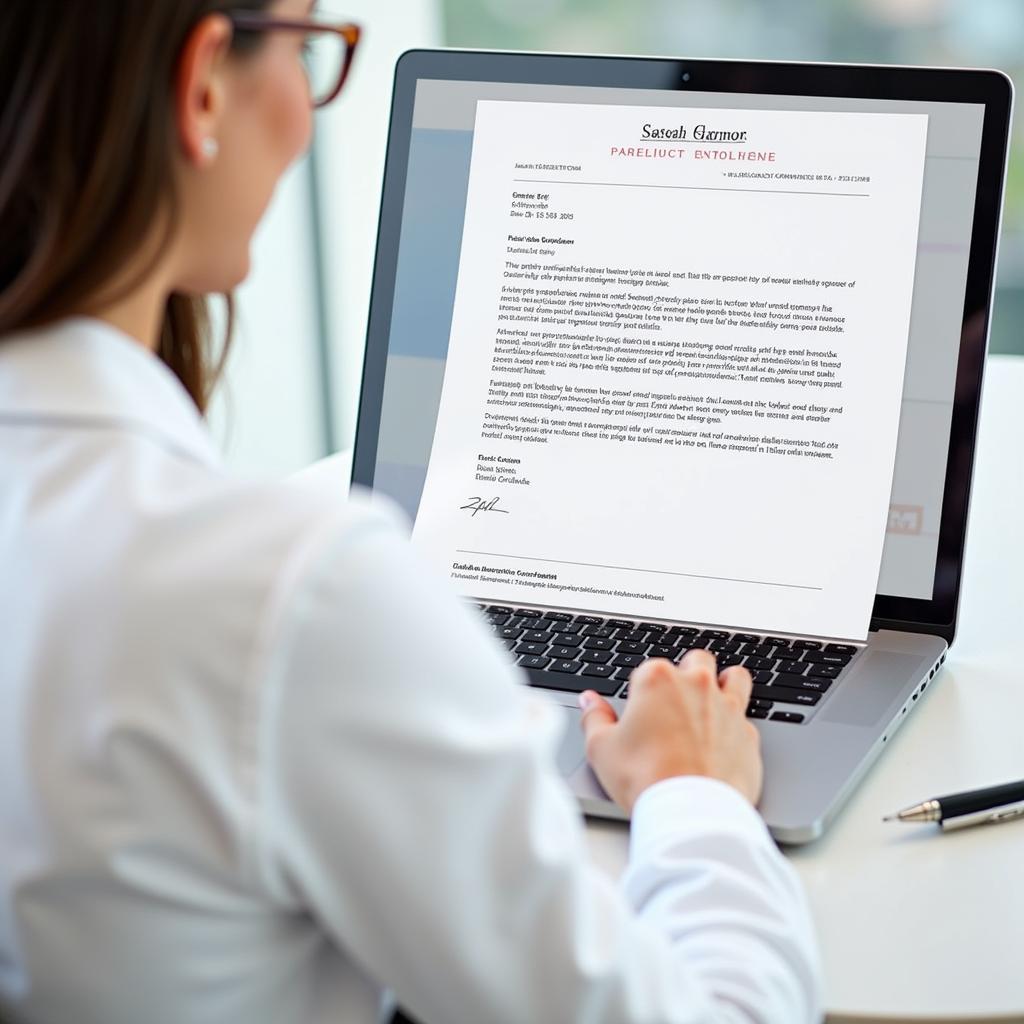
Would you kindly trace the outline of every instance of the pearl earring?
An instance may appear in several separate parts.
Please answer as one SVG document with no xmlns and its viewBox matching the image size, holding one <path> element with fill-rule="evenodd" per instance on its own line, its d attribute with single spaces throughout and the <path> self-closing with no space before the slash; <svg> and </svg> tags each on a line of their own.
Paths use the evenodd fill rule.
<svg viewBox="0 0 1024 1024">
<path fill-rule="evenodd" d="M 219 143 L 214 137 L 205 137 L 201 143 L 201 152 L 204 159 L 208 162 L 215 160 L 219 153 Z"/>
</svg>

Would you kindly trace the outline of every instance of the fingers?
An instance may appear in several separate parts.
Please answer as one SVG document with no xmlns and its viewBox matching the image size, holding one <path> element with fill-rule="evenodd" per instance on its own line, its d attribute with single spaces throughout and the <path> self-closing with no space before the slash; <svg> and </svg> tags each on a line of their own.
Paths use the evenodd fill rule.
<svg viewBox="0 0 1024 1024">
<path fill-rule="evenodd" d="M 653 658 L 642 662 L 632 673 L 630 677 L 631 692 L 638 685 L 648 684 L 673 680 L 676 675 L 675 666 L 668 660 L 664 658 Z"/>
<path fill-rule="evenodd" d="M 680 667 L 693 677 L 695 681 L 708 685 L 712 681 L 718 685 L 722 693 L 737 705 L 741 711 L 745 711 L 750 699 L 752 690 L 752 679 L 748 670 L 738 666 L 729 667 L 719 674 L 715 657 L 710 651 L 695 649 L 688 652 L 680 662 Z"/>
<path fill-rule="evenodd" d="M 715 656 L 712 652 L 701 649 L 692 649 L 686 653 L 679 663 L 679 667 L 694 676 L 695 680 L 706 684 L 717 681 L 718 676 L 717 663 Z"/>
<path fill-rule="evenodd" d="M 726 668 L 719 676 L 719 680 L 722 692 L 736 701 L 741 711 L 745 711 L 750 700 L 752 689 L 752 678 L 750 672 L 745 668 L 737 666 Z"/>
<path fill-rule="evenodd" d="M 685 679 L 701 688 L 718 689 L 742 711 L 746 710 L 752 691 L 752 678 L 748 669 L 733 665 L 718 674 L 716 655 L 704 649 L 692 649 L 686 653 L 679 663 L 678 669 L 669 661 L 659 658 L 643 662 L 633 673 L 630 679 L 631 688 L 651 686 L 673 679 Z M 594 699 L 599 700 L 614 723 L 616 715 L 607 702 L 594 695 Z"/>
<path fill-rule="evenodd" d="M 587 752 L 589 757 L 595 746 L 601 742 L 602 737 L 608 734 L 617 722 L 617 716 L 614 710 L 606 700 L 593 691 L 588 690 L 579 695 L 579 703 L 582 710 L 581 725 L 584 734 Z"/>
</svg>

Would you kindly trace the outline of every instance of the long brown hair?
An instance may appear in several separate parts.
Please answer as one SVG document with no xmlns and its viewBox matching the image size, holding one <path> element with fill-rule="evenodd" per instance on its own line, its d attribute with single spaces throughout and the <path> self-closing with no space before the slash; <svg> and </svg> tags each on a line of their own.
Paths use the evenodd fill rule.
<svg viewBox="0 0 1024 1024">
<path fill-rule="evenodd" d="M 175 147 L 173 82 L 180 55 L 191 29 L 206 15 L 238 8 L 259 9 L 269 5 L 258 0 L 235 4 L 221 0 L 95 0 L 89 3 L 67 3 L 62 0 L 0 0 L 0 241 L 0 335 L 56 322 L 100 298 L 109 301 L 118 297 L 105 291 L 138 256 L 162 215 L 168 218 L 167 231 L 172 230 L 175 201 L 173 173 Z M 224 360 L 212 358 L 205 297 L 174 294 L 168 301 L 157 353 L 180 380 L 202 412 Z M 152 271 L 144 262 L 126 292 Z M 249 36 L 236 37 L 236 47 L 259 45 Z"/>
</svg>

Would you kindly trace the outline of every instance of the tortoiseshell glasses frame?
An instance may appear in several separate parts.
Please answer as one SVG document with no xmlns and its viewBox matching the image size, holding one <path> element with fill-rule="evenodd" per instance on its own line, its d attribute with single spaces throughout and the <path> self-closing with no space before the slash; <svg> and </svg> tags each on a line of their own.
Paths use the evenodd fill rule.
<svg viewBox="0 0 1024 1024">
<path fill-rule="evenodd" d="M 288 31 L 302 33 L 308 36 L 336 37 L 345 48 L 337 76 L 321 96 L 313 95 L 313 107 L 319 109 L 329 104 L 338 96 L 350 72 L 355 52 L 362 34 L 359 26 L 352 23 L 333 24 L 311 19 L 296 19 L 278 18 L 260 11 L 237 10 L 226 12 L 227 16 L 236 30 L 242 32 Z"/>
</svg>

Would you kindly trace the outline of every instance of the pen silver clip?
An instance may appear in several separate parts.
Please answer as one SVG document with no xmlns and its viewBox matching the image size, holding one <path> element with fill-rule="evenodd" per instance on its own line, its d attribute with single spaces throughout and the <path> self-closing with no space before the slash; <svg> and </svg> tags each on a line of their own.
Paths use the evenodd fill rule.
<svg viewBox="0 0 1024 1024">
<path fill-rule="evenodd" d="M 941 823 L 942 831 L 953 831 L 978 825 L 999 823 L 1017 818 L 1024 817 L 1024 802 L 992 808 L 977 812 L 944 819 Z"/>
</svg>

